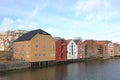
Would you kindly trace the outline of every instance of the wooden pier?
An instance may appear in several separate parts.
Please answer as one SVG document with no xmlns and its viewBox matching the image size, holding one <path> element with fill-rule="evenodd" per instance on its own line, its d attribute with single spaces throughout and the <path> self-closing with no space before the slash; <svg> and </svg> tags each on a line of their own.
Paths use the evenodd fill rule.
<svg viewBox="0 0 120 80">
<path fill-rule="evenodd" d="M 41 68 L 51 66 L 56 65 L 56 61 L 45 61 L 41 62 L 31 62 L 30 64 L 30 68 Z"/>
</svg>

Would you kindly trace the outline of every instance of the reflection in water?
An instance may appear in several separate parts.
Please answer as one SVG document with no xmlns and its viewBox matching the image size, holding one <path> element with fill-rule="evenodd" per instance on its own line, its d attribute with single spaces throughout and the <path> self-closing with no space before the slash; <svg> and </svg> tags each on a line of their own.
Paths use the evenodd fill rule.
<svg viewBox="0 0 120 80">
<path fill-rule="evenodd" d="M 74 63 L 63 65 L 59 65 L 52 67 L 40 69 L 26 71 L 16 72 L 10 72 L 6 74 L 0 74 L 0 80 L 120 80 L 120 76 L 119 78 L 120 72 L 120 59 L 110 59 L 112 60 L 100 61 L 88 62 Z"/>
</svg>

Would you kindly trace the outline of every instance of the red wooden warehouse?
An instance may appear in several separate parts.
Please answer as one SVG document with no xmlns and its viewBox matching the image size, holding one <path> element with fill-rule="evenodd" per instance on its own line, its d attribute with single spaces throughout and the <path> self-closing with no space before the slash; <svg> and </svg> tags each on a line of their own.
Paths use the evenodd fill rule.
<svg viewBox="0 0 120 80">
<path fill-rule="evenodd" d="M 83 41 L 81 39 L 78 43 L 78 59 L 83 58 L 85 58 L 85 45 Z"/>
<path fill-rule="evenodd" d="M 105 58 L 109 57 L 108 50 L 108 43 L 111 41 L 97 41 L 98 54 L 98 55 L 100 54 L 103 55 L 101 56 Z M 100 56 L 99 55 L 99 57 L 100 57 Z"/>
<path fill-rule="evenodd" d="M 85 46 L 84 51 L 85 49 L 85 58 L 96 57 L 97 57 L 97 41 L 95 40 L 85 40 L 84 42 Z"/>
<path fill-rule="evenodd" d="M 56 61 L 58 62 L 62 61 L 66 61 L 67 59 L 67 44 L 66 40 L 62 39 L 60 39 L 56 41 Z"/>
</svg>

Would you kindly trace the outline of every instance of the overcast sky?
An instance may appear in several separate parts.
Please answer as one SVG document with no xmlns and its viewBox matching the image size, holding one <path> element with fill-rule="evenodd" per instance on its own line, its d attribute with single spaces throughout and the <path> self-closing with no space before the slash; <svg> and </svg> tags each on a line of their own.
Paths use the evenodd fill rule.
<svg viewBox="0 0 120 80">
<path fill-rule="evenodd" d="M 11 30 L 22 29 L 27 30 L 42 29 L 48 32 L 54 36 L 58 36 L 66 38 L 82 37 L 84 39 L 89 39 L 106 40 L 110 40 L 114 42 L 120 42 L 120 0 L 0 0 L 0 31 L 7 30 Z"/>
</svg>

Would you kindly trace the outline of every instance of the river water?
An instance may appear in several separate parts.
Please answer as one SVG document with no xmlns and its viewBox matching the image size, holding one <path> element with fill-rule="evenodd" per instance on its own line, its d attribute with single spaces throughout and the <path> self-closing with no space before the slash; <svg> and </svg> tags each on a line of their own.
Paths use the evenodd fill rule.
<svg viewBox="0 0 120 80">
<path fill-rule="evenodd" d="M 38 69 L 32 70 L 20 71 L 10 72 L 2 74 L 0 74 L 0 80 L 120 80 L 120 59 L 109 59 L 111 60 L 99 61 L 83 62 L 66 64 L 62 65 L 53 66 L 48 68 Z"/>
</svg>

